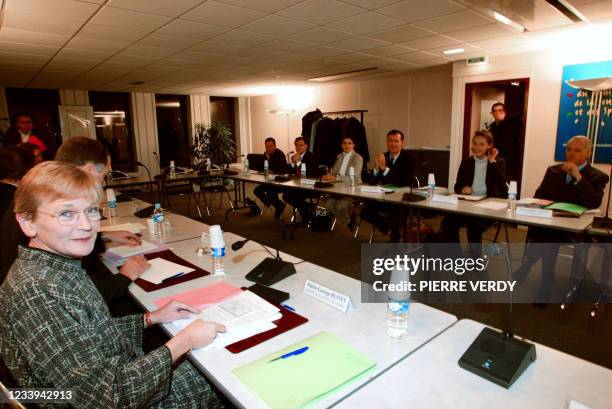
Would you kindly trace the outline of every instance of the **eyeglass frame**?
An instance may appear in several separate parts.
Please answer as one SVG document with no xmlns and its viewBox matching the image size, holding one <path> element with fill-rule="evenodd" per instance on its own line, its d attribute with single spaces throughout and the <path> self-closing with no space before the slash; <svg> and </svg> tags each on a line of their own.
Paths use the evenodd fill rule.
<svg viewBox="0 0 612 409">
<path fill-rule="evenodd" d="M 58 223 L 59 224 L 66 227 L 74 226 L 78 223 L 80 215 L 81 214 L 85 215 L 90 222 L 95 221 L 99 221 L 102 219 L 102 215 L 100 211 L 100 207 L 96 206 L 92 206 L 84 210 L 77 211 L 75 210 L 64 210 L 60 212 L 60 214 L 54 214 L 37 210 L 35 213 L 40 213 L 57 219 Z M 61 214 L 65 212 L 69 212 L 75 217 L 73 221 L 71 221 L 66 224 L 60 221 Z M 87 212 L 95 209 L 97 212 L 93 215 L 97 214 L 97 218 L 92 218 Z M 78 218 L 74 216 L 79 215 Z"/>
</svg>

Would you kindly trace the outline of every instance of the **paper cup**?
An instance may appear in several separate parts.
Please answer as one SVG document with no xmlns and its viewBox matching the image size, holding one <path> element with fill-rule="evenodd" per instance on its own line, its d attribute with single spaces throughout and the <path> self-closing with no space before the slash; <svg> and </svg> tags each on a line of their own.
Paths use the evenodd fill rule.
<svg viewBox="0 0 612 409">
<path fill-rule="evenodd" d="M 223 236 L 223 232 L 221 229 L 220 225 L 213 225 L 211 226 L 210 227 L 210 247 L 213 248 L 220 248 L 225 247 L 225 244 Z"/>
</svg>

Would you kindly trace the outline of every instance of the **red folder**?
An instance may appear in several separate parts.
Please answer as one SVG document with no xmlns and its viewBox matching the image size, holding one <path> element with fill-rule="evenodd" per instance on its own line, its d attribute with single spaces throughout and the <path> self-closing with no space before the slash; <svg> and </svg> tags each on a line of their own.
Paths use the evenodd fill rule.
<svg viewBox="0 0 612 409">
<path fill-rule="evenodd" d="M 173 253 L 171 250 L 166 250 L 159 252 L 146 254 L 144 255 L 148 260 L 160 257 L 166 260 L 189 267 L 195 270 L 184 275 L 159 284 L 155 284 L 140 278 L 134 281 L 138 285 L 147 292 L 150 292 L 185 282 L 211 274 L 209 272 L 202 269 L 197 266 L 192 264 Z"/>
<path fill-rule="evenodd" d="M 239 353 L 266 341 L 303 324 L 309 321 L 308 319 L 294 312 L 290 311 L 284 307 L 275 303 L 271 303 L 279 308 L 282 315 L 282 317 L 273 323 L 277 326 L 270 330 L 257 334 L 253 336 L 226 346 L 227 350 L 233 353 Z"/>
</svg>

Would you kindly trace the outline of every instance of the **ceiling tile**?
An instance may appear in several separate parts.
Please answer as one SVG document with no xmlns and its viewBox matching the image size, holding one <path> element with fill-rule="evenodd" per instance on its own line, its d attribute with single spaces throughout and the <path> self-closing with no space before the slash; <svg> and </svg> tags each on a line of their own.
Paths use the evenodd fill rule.
<svg viewBox="0 0 612 409">
<path fill-rule="evenodd" d="M 58 47 L 62 45 L 67 41 L 69 37 L 65 35 L 38 33 L 30 31 L 12 29 L 8 28 L 2 28 L 0 31 L 0 42 L 6 41 L 7 42 L 11 42 L 49 46 L 56 46 Z"/>
<path fill-rule="evenodd" d="M 240 57 L 246 57 L 250 59 L 254 62 L 273 58 L 287 53 L 281 51 L 268 49 L 264 49 L 257 47 L 253 48 L 249 48 L 244 50 L 240 52 Z"/>
<path fill-rule="evenodd" d="M 115 27 L 111 29 L 108 28 L 110 27 L 93 24 L 87 24 L 78 34 L 79 37 L 99 40 L 112 41 L 127 44 L 135 42 L 144 37 L 147 33 L 143 31 Z"/>
<path fill-rule="evenodd" d="M 188 50 L 205 53 L 209 51 L 216 54 L 227 55 L 238 52 L 247 47 L 245 46 L 240 46 L 236 45 L 226 44 L 219 42 L 210 40 L 197 44 Z"/>
<path fill-rule="evenodd" d="M 473 45 L 484 49 L 491 50 L 501 49 L 520 46 L 521 46 L 531 41 L 527 37 L 519 35 L 512 35 L 514 36 L 509 36 L 498 38 L 479 41 L 473 41 L 469 43 Z"/>
<path fill-rule="evenodd" d="M 281 10 L 303 1 L 304 0 L 220 0 L 221 2 L 226 3 L 257 10 L 272 13 L 274 13 Z"/>
<path fill-rule="evenodd" d="M 434 54 L 440 57 L 454 60 L 461 59 L 465 58 L 465 55 L 475 51 L 482 51 L 482 50 L 469 44 L 461 43 L 455 45 L 435 48 L 429 49 L 426 51 L 429 53 Z M 459 48 L 463 48 L 465 52 L 449 55 L 444 55 L 443 51 L 450 49 L 457 49 Z"/>
<path fill-rule="evenodd" d="M 578 11 L 584 15 L 588 19 L 592 21 L 596 21 L 606 19 L 612 16 L 612 6 L 611 1 L 607 0 L 601 1 L 584 1 L 579 2 L 570 0 L 570 3 L 574 4 Z"/>
<path fill-rule="evenodd" d="M 314 29 L 299 33 L 290 37 L 293 39 L 310 43 L 320 45 L 342 40 L 352 37 L 351 34 L 323 27 L 319 27 Z"/>
<path fill-rule="evenodd" d="M 4 63 L 8 65 L 12 64 L 13 62 L 26 63 L 30 63 L 34 65 L 43 64 L 49 60 L 49 56 L 36 55 L 20 53 L 11 52 L 7 52 L 3 50 L 0 50 L 0 60 L 3 60 Z"/>
<path fill-rule="evenodd" d="M 490 24 L 479 27 L 450 32 L 446 34 L 448 36 L 464 42 L 468 42 L 484 40 L 512 35 L 516 33 L 498 24 Z"/>
<path fill-rule="evenodd" d="M 432 59 L 433 58 L 437 56 L 429 54 L 428 53 L 418 52 L 411 52 L 413 53 L 409 53 L 400 55 L 396 55 L 392 58 L 400 60 L 404 62 L 415 63 L 420 63 L 420 61 Z"/>
<path fill-rule="evenodd" d="M 308 56 L 324 58 L 344 53 L 347 51 L 341 49 L 330 47 L 320 46 L 322 47 L 316 47 L 306 50 L 299 51 L 301 52 L 299 53 Z"/>
<path fill-rule="evenodd" d="M 232 45 L 248 47 L 252 46 L 273 40 L 275 37 L 269 35 L 240 30 L 233 30 L 223 34 L 215 38 L 215 42 L 216 41 Z"/>
<path fill-rule="evenodd" d="M 346 53 L 344 54 L 340 54 L 333 56 L 329 57 L 328 60 L 336 62 L 347 63 L 347 64 L 358 63 L 362 61 L 367 59 L 371 59 L 372 57 L 365 54 L 359 53 Z"/>
<path fill-rule="evenodd" d="M 425 66 L 434 66 L 446 64 L 450 63 L 451 62 L 447 59 L 434 57 L 434 58 L 419 61 L 418 64 Z"/>
<path fill-rule="evenodd" d="M 89 21 L 90 23 L 109 27 L 116 27 L 149 32 L 155 30 L 171 20 L 169 17 L 121 9 L 109 7 L 105 7 Z"/>
<path fill-rule="evenodd" d="M 417 64 L 407 63 L 401 63 L 397 64 L 392 64 L 383 68 L 388 69 L 393 71 L 402 72 L 404 72 L 413 71 L 421 68 L 422 66 Z"/>
<path fill-rule="evenodd" d="M 435 36 L 427 37 L 419 39 L 408 41 L 400 44 L 417 50 L 426 50 L 441 47 L 449 46 L 461 43 L 454 39 L 439 35 Z"/>
<path fill-rule="evenodd" d="M 313 48 L 312 44 L 304 42 L 287 39 L 279 39 L 273 41 L 261 44 L 257 47 L 264 49 L 267 49 L 280 51 L 285 52 L 297 52 L 308 49 Z"/>
<path fill-rule="evenodd" d="M 225 32 L 229 31 L 229 28 L 216 25 L 180 19 L 171 22 L 160 29 L 156 32 L 163 34 L 181 36 L 203 40 L 209 39 Z"/>
<path fill-rule="evenodd" d="M 325 24 L 330 22 L 362 13 L 366 10 L 335 0 L 306 0 L 306 1 L 278 12 L 278 14 L 288 17 L 310 22 L 314 24 Z"/>
<path fill-rule="evenodd" d="M 73 37 L 70 41 L 66 46 L 68 48 L 86 50 L 92 50 L 97 52 L 108 53 L 112 53 L 117 52 L 121 50 L 129 45 L 129 43 L 124 43 L 113 41 L 109 41 L 87 38 L 83 37 L 76 35 L 78 36 Z"/>
<path fill-rule="evenodd" d="M 102 52 L 96 49 L 95 51 L 89 50 L 67 48 L 63 48 L 57 53 L 56 58 L 80 59 L 89 60 L 95 62 L 100 62 L 106 59 L 111 56 L 114 52 Z"/>
<path fill-rule="evenodd" d="M 110 0 L 107 6 L 161 15 L 172 17 L 176 17 L 199 4 L 204 0 L 174 0 L 170 1 L 166 0 Z"/>
<path fill-rule="evenodd" d="M 14 52 L 39 55 L 51 56 L 55 54 L 59 48 L 58 47 L 46 46 L 31 44 L 26 44 L 11 42 L 0 42 L 0 50 L 7 52 Z"/>
<path fill-rule="evenodd" d="M 212 59 L 216 59 L 221 55 L 214 53 L 205 53 L 190 51 L 186 50 L 172 55 L 166 58 L 176 61 L 180 61 L 189 62 L 195 64 L 203 63 L 208 61 Z"/>
<path fill-rule="evenodd" d="M 465 9 L 465 7 L 446 0 L 408 0 L 378 9 L 377 12 L 402 20 L 409 23 L 423 20 L 457 12 Z"/>
<path fill-rule="evenodd" d="M 229 27 L 237 27 L 258 19 L 265 16 L 263 12 L 209 0 L 191 11 L 183 15 L 182 18 L 190 20 Z"/>
<path fill-rule="evenodd" d="M 81 74 L 86 72 L 95 66 L 91 64 L 86 66 L 79 64 L 68 64 L 60 61 L 58 62 L 53 61 L 45 66 L 45 71 L 62 71 L 68 73 Z"/>
<path fill-rule="evenodd" d="M 368 49 L 363 52 L 371 56 L 386 57 L 401 54 L 405 54 L 412 51 L 415 51 L 415 49 L 395 44 L 390 45 Z"/>
<path fill-rule="evenodd" d="M 44 33 L 64 35 L 71 35 L 75 33 L 81 25 L 81 23 L 63 19 L 51 18 L 35 14 L 18 12 L 7 10 L 4 14 L 4 18 L 2 22 L 2 27 L 7 28 Z"/>
<path fill-rule="evenodd" d="M 343 49 L 351 51 L 356 51 L 388 45 L 386 42 L 370 38 L 364 37 L 354 37 L 348 39 L 332 43 L 329 45 L 332 47 Z"/>
<path fill-rule="evenodd" d="M 84 59 L 80 59 L 61 57 L 55 56 L 48 65 L 55 66 L 59 69 L 57 70 L 62 70 L 58 67 L 76 67 L 90 69 L 99 63 L 99 61 L 95 61 Z M 69 69 L 64 69 L 65 70 Z"/>
<path fill-rule="evenodd" d="M 3 67 L 0 62 L 0 78 L 2 78 L 2 85 L 6 86 L 17 87 L 24 87 L 35 74 L 36 70 L 32 69 L 30 70 L 18 69 L 11 67 Z"/>
<path fill-rule="evenodd" d="M 243 26 L 240 28 L 242 29 L 259 33 L 273 35 L 279 37 L 285 36 L 310 29 L 314 28 L 315 25 L 301 21 L 282 17 L 274 15 L 270 15 L 268 16 Z"/>
<path fill-rule="evenodd" d="M 342 0 L 346 3 L 348 3 L 370 10 L 374 10 L 386 6 L 403 1 L 401 0 Z"/>
<path fill-rule="evenodd" d="M 459 30 L 467 29 L 490 24 L 492 21 L 472 11 L 464 11 L 462 12 L 456 13 L 419 22 L 415 25 L 440 33 L 446 33 Z"/>
<path fill-rule="evenodd" d="M 403 26 L 373 34 L 370 34 L 369 37 L 394 43 L 399 43 L 411 40 L 430 36 L 435 33 L 410 25 L 405 25 Z"/>
<path fill-rule="evenodd" d="M 123 55 L 128 56 L 143 57 L 143 59 L 147 57 L 153 59 L 161 59 L 166 57 L 172 54 L 176 53 L 177 50 L 169 48 L 152 46 L 140 44 L 135 44 L 118 54 L 119 57 Z"/>
<path fill-rule="evenodd" d="M 95 13 L 99 6 L 95 4 L 81 2 L 77 2 L 72 0 L 55 0 L 51 1 L 47 0 L 5 0 L 4 2 L 6 11 L 12 11 L 35 14 L 49 18 L 68 20 L 73 22 L 82 23 L 86 21 L 91 15 Z"/>
<path fill-rule="evenodd" d="M 156 33 L 153 33 L 148 36 L 137 43 L 139 44 L 157 47 L 163 47 L 178 50 L 190 47 L 200 42 L 201 40 L 192 38 L 188 38 L 181 36 L 168 35 Z"/>
<path fill-rule="evenodd" d="M 354 16 L 328 24 L 328 26 L 334 28 L 355 34 L 366 34 L 393 28 L 405 24 L 402 21 L 371 12 L 367 12 L 365 13 Z"/>
</svg>

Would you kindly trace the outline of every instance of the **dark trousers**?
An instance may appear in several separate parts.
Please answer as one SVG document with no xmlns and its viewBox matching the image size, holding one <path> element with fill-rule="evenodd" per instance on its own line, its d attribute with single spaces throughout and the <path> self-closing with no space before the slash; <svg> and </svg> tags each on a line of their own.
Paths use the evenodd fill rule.
<svg viewBox="0 0 612 409">
<path fill-rule="evenodd" d="M 308 199 L 314 198 L 318 197 L 318 194 L 307 193 L 302 191 L 296 190 L 288 190 L 283 195 L 283 200 L 288 204 L 292 206 L 298 210 L 303 221 L 305 221 L 309 219 L 312 213 Z"/>
<path fill-rule="evenodd" d="M 373 226 L 384 234 L 391 232 L 391 242 L 399 242 L 400 236 L 399 231 L 401 227 L 401 210 L 396 206 L 377 203 L 367 203 L 361 211 L 360 215 L 361 219 L 373 225 Z"/>
<path fill-rule="evenodd" d="M 275 187 L 263 185 L 259 185 L 254 189 L 254 193 L 259 200 L 268 208 L 271 204 L 276 208 L 282 207 L 282 201 L 278 198 L 279 190 Z"/>
<path fill-rule="evenodd" d="M 482 250 L 482 235 L 487 228 L 492 224 L 487 221 L 473 217 L 453 215 L 451 214 L 444 219 L 442 226 L 443 236 L 444 242 L 449 243 L 460 243 L 459 230 L 460 228 L 465 226 L 467 230 L 467 234 L 470 256 L 475 257 L 480 257 Z"/>
</svg>

